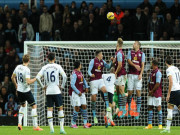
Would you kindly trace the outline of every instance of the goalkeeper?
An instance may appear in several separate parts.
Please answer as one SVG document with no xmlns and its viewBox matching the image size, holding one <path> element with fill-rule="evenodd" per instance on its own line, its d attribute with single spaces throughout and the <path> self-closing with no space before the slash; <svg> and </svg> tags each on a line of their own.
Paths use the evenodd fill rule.
<svg viewBox="0 0 180 135">
<path fill-rule="evenodd" d="M 116 89 L 115 90 L 113 97 L 113 107 L 114 109 L 112 109 L 116 111 L 115 112 L 113 116 L 113 120 L 118 117 L 119 117 L 123 114 L 121 113 L 120 115 L 119 111 L 120 113 L 118 102 L 118 95 Z M 128 95 L 127 90 L 128 78 L 126 81 L 125 88 L 124 93 L 125 91 L 125 93 L 126 98 Z M 126 103 L 125 102 L 125 104 L 126 104 Z M 116 108 L 117 109 L 115 109 L 115 108 Z M 118 115 L 119 113 L 119 116 Z"/>
</svg>

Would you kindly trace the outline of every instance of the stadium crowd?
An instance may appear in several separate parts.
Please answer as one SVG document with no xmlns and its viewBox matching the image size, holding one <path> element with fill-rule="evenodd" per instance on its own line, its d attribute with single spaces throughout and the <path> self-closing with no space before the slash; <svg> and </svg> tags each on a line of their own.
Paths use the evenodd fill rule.
<svg viewBox="0 0 180 135">
<path fill-rule="evenodd" d="M 12 73 L 16 66 L 21 63 L 20 59 L 18 54 L 23 53 L 23 45 L 24 41 L 31 41 L 35 40 L 35 32 L 40 32 L 40 41 L 86 41 L 117 40 L 118 36 L 125 40 L 149 40 L 150 32 L 154 32 L 154 40 L 180 40 L 180 27 L 179 23 L 180 17 L 180 5 L 179 0 L 174 0 L 174 3 L 171 8 L 167 8 L 166 4 L 162 0 L 158 0 L 153 6 L 148 0 L 143 0 L 136 9 L 121 9 L 120 5 L 113 5 L 113 1 L 109 0 L 100 7 L 96 7 L 92 2 L 87 4 L 84 0 L 78 8 L 73 0 L 71 4 L 64 6 L 58 0 L 54 0 L 54 4 L 47 8 L 45 0 L 40 0 L 40 7 L 32 6 L 30 10 L 27 3 L 19 3 L 19 9 L 10 9 L 7 4 L 3 7 L 0 7 L 0 115 L 6 115 L 11 116 L 17 113 L 18 108 L 15 89 L 10 79 Z M 107 20 L 106 15 L 110 11 L 115 13 L 115 19 L 111 21 Z"/>
</svg>

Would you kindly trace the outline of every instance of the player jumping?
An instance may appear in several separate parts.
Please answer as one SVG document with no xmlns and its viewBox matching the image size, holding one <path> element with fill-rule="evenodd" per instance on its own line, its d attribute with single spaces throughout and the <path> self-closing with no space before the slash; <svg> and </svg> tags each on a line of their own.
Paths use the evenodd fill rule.
<svg viewBox="0 0 180 135">
<path fill-rule="evenodd" d="M 137 100 L 137 111 L 138 115 L 134 118 L 137 119 L 139 119 L 140 110 L 141 106 L 141 96 L 142 80 L 142 76 L 144 69 L 145 58 L 145 54 L 140 50 L 141 45 L 139 41 L 135 41 L 133 45 L 133 50 L 129 51 L 128 54 L 128 58 L 127 56 L 129 66 L 128 81 L 128 117 L 131 117 L 131 103 L 133 90 L 136 90 Z"/>
<path fill-rule="evenodd" d="M 168 67 L 166 71 L 166 72 L 169 82 L 168 95 L 167 93 L 166 101 L 168 102 L 167 113 L 168 113 L 167 116 L 167 126 L 165 130 L 161 131 L 161 133 L 170 133 L 170 127 L 172 122 L 173 114 L 173 110 L 175 105 L 177 106 L 180 111 L 180 72 L 178 68 L 172 65 L 173 61 L 171 57 L 169 56 L 168 56 L 165 61 L 166 66 Z"/>
<path fill-rule="evenodd" d="M 36 78 L 32 79 L 30 79 L 30 69 L 28 68 L 29 60 L 29 55 L 25 54 L 22 59 L 23 63 L 22 65 L 18 65 L 15 69 L 13 73 L 11 78 L 13 83 L 14 84 L 17 91 L 19 101 L 20 101 L 21 106 L 19 110 L 18 123 L 18 129 L 21 130 L 22 130 L 22 121 L 25 111 L 26 104 L 25 101 L 27 101 L 29 103 L 32 108 L 31 114 L 33 118 L 33 129 L 37 131 L 42 131 L 43 129 L 38 126 L 37 119 L 37 107 L 34 98 L 30 89 L 30 84 L 34 83 L 36 80 Z M 17 83 L 16 80 L 16 76 L 17 78 Z"/>
<path fill-rule="evenodd" d="M 104 96 L 106 107 L 107 112 L 110 112 L 111 110 L 111 108 L 109 106 L 108 96 L 108 92 L 107 91 L 104 83 L 102 77 L 102 72 L 104 67 L 108 69 L 110 69 L 112 62 L 109 63 L 111 64 L 107 64 L 103 59 L 103 56 L 102 51 L 98 50 L 97 52 L 96 50 L 95 56 L 96 54 L 96 58 L 92 59 L 89 64 L 88 73 L 88 74 L 90 77 L 90 86 L 92 97 L 91 95 L 91 99 L 92 103 L 91 101 L 92 111 L 95 125 L 96 123 L 97 125 L 98 121 L 96 115 L 96 97 L 98 93 L 98 89 L 100 89 L 104 94 Z M 107 125 L 107 120 L 105 122 Z"/>
<path fill-rule="evenodd" d="M 72 73 L 71 80 L 71 84 L 70 91 L 72 91 L 72 96 L 71 101 L 73 108 L 74 106 L 73 116 L 71 124 L 72 129 L 73 128 L 78 128 L 76 124 L 76 119 L 77 121 L 78 114 L 80 111 L 81 109 L 81 113 L 83 118 L 84 126 L 84 128 L 89 128 L 89 126 L 87 124 L 87 108 L 86 97 L 84 92 L 87 92 L 89 87 L 81 71 L 80 71 L 82 66 L 81 65 L 80 61 L 76 61 L 74 64 L 74 71 Z M 83 87 L 84 85 L 84 89 Z M 84 90 L 85 87 L 85 91 Z"/>
<path fill-rule="evenodd" d="M 126 81 L 127 77 L 125 67 L 125 57 L 122 50 L 123 42 L 124 41 L 120 38 L 119 37 L 117 43 L 116 47 L 117 53 L 116 51 L 115 58 L 115 74 L 117 78 L 115 83 L 116 87 L 116 90 L 118 94 L 118 101 L 119 109 L 122 113 L 123 114 L 119 117 L 122 118 L 125 116 L 126 112 L 126 99 L 124 91 Z"/>
<path fill-rule="evenodd" d="M 151 73 L 149 78 L 148 89 L 149 93 L 148 100 L 148 126 L 144 128 L 147 129 L 152 129 L 152 124 L 153 112 L 153 108 L 154 106 L 157 107 L 158 113 L 159 125 L 159 129 L 162 129 L 162 115 L 161 102 L 162 98 L 161 100 L 162 94 L 162 80 L 161 82 L 162 75 L 159 69 L 158 70 L 158 65 L 159 65 L 157 60 L 153 60 L 152 63 L 152 69 L 153 69 Z"/>
<path fill-rule="evenodd" d="M 52 53 L 52 52 L 48 54 L 48 58 L 49 64 L 46 65 L 42 67 L 42 68 L 36 77 L 37 79 L 37 80 L 43 89 L 46 89 L 47 109 L 47 115 L 48 121 L 50 128 L 50 133 L 54 133 L 53 122 L 53 112 L 54 102 L 57 109 L 58 107 L 58 115 L 60 123 L 60 134 L 66 134 L 65 130 L 64 129 L 64 119 L 63 106 L 63 102 L 62 98 L 61 91 L 60 89 L 64 89 L 67 78 L 67 77 L 64 71 L 61 66 L 55 63 L 55 53 Z M 43 75 L 47 86 L 45 88 L 43 84 L 42 84 L 40 79 Z M 59 74 L 61 74 L 63 78 L 63 81 L 61 87 L 59 84 Z"/>
</svg>

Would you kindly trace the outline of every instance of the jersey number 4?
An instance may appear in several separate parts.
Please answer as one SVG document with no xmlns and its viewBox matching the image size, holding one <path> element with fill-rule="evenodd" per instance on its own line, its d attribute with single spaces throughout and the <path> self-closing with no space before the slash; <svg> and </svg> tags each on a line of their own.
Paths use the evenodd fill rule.
<svg viewBox="0 0 180 135">
<path fill-rule="evenodd" d="M 106 79 L 109 83 L 111 80 L 111 76 L 110 76 Z"/>
<path fill-rule="evenodd" d="M 51 82 L 55 82 L 55 77 L 53 73 L 55 72 L 53 70 L 50 74 L 50 76 L 48 72 L 47 73 L 47 79 L 49 83 L 49 77 Z"/>
</svg>

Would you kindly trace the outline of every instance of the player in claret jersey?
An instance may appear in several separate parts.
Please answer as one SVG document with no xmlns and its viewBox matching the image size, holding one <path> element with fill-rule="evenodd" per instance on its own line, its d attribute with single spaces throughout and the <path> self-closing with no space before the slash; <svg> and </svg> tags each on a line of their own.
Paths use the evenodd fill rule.
<svg viewBox="0 0 180 135">
<path fill-rule="evenodd" d="M 83 119 L 84 124 L 84 128 L 89 128 L 88 124 L 87 123 L 87 104 L 86 99 L 85 92 L 88 92 L 88 89 L 89 87 L 81 71 L 80 72 L 82 65 L 81 67 L 81 63 L 78 61 L 77 60 L 74 64 L 74 71 L 72 73 L 71 78 L 71 82 L 70 91 L 72 91 L 72 97 L 71 101 L 73 108 L 74 106 L 73 116 L 71 124 L 72 129 L 73 128 L 78 128 L 76 124 L 77 116 L 78 118 L 78 114 L 81 110 L 81 112 Z M 85 87 L 85 91 L 84 89 Z"/>
<path fill-rule="evenodd" d="M 108 69 L 110 69 L 112 62 L 112 61 L 108 64 L 103 60 L 103 56 L 102 51 L 98 50 L 95 55 L 96 55 L 96 58 L 92 59 L 89 64 L 88 73 L 90 77 L 90 86 L 92 97 L 91 95 L 91 99 L 92 103 L 91 101 L 92 111 L 95 125 L 96 123 L 97 125 L 98 121 L 96 115 L 96 97 L 98 93 L 98 89 L 102 91 L 104 94 L 104 98 L 106 106 L 107 112 L 110 112 L 111 110 L 111 108 L 109 106 L 108 96 L 108 92 L 107 91 L 104 83 L 102 77 L 103 69 L 104 67 Z M 107 120 L 105 120 L 106 125 L 107 124 Z"/>
<path fill-rule="evenodd" d="M 33 129 L 37 131 L 41 131 L 44 129 L 42 129 L 38 126 L 37 119 L 37 107 L 33 96 L 30 89 L 30 84 L 34 83 L 36 80 L 36 78 L 32 79 L 30 79 L 30 69 L 28 68 L 29 60 L 29 55 L 25 54 L 22 59 L 23 63 L 22 65 L 18 65 L 15 69 L 11 78 L 13 83 L 14 83 L 15 87 L 17 90 L 18 98 L 20 102 L 21 106 L 19 110 L 18 123 L 18 129 L 21 130 L 22 130 L 22 121 L 25 111 L 25 105 L 26 107 L 25 101 L 27 101 L 30 105 L 32 107 L 32 111 L 31 114 L 33 118 Z M 15 81 L 17 80 L 17 82 Z M 16 78 L 17 76 L 17 79 Z"/>
<path fill-rule="evenodd" d="M 161 131 L 161 133 L 170 133 L 170 128 L 172 121 L 173 116 L 173 112 L 174 106 L 177 106 L 180 111 L 180 72 L 178 68 L 172 65 L 173 61 L 171 57 L 169 56 L 168 56 L 165 61 L 166 66 L 168 67 L 166 71 L 166 75 L 167 75 L 169 81 L 169 85 L 168 92 L 166 100 L 168 102 L 167 113 L 168 113 L 167 116 L 167 126 L 165 130 Z"/>
<path fill-rule="evenodd" d="M 127 77 L 125 67 L 125 57 L 123 51 L 122 52 L 123 40 L 120 38 L 118 38 L 117 44 L 116 46 L 115 61 L 113 61 L 113 63 L 115 62 L 115 74 L 117 78 L 115 83 L 116 87 L 116 90 L 118 94 L 118 99 L 119 111 L 121 111 L 122 112 L 120 118 L 123 118 L 125 116 L 126 112 L 126 105 L 124 89 L 125 89 L 125 85 Z"/>
<path fill-rule="evenodd" d="M 137 111 L 138 115 L 134 118 L 137 119 L 139 119 L 139 115 L 141 106 L 141 95 L 142 81 L 142 77 L 144 69 L 145 59 L 145 55 L 140 49 L 141 44 L 140 43 L 139 41 L 135 41 L 133 45 L 133 50 L 129 51 L 127 57 L 129 66 L 128 81 L 128 113 L 128 117 L 131 117 L 131 103 L 133 90 L 136 90 L 137 100 Z"/>
<path fill-rule="evenodd" d="M 48 58 L 49 64 L 43 66 L 39 73 L 38 73 L 36 77 L 38 82 L 41 86 L 42 88 L 46 90 L 47 108 L 47 115 L 48 121 L 50 128 L 50 133 L 54 133 L 53 122 L 53 111 L 54 103 L 58 111 L 58 116 L 60 124 L 60 134 L 66 134 L 66 132 L 64 130 L 64 119 L 63 106 L 63 102 L 61 92 L 61 90 L 65 88 L 65 84 L 67 79 L 67 77 L 62 67 L 59 65 L 55 63 L 55 53 L 50 52 L 48 55 Z M 43 87 L 45 86 L 42 84 L 40 79 L 43 75 L 47 86 Z M 60 75 L 61 74 L 63 78 L 62 84 L 60 87 L 59 83 L 59 79 Z"/>
<path fill-rule="evenodd" d="M 158 62 L 157 60 L 153 60 L 152 63 L 152 69 L 153 69 L 151 73 L 149 78 L 148 89 L 149 93 L 148 100 L 148 126 L 144 128 L 147 129 L 152 129 L 152 125 L 153 111 L 153 107 L 157 107 L 159 123 L 159 129 L 162 129 L 162 114 L 161 105 L 162 89 L 162 82 L 161 80 L 162 76 L 161 72 L 158 68 Z"/>
</svg>

